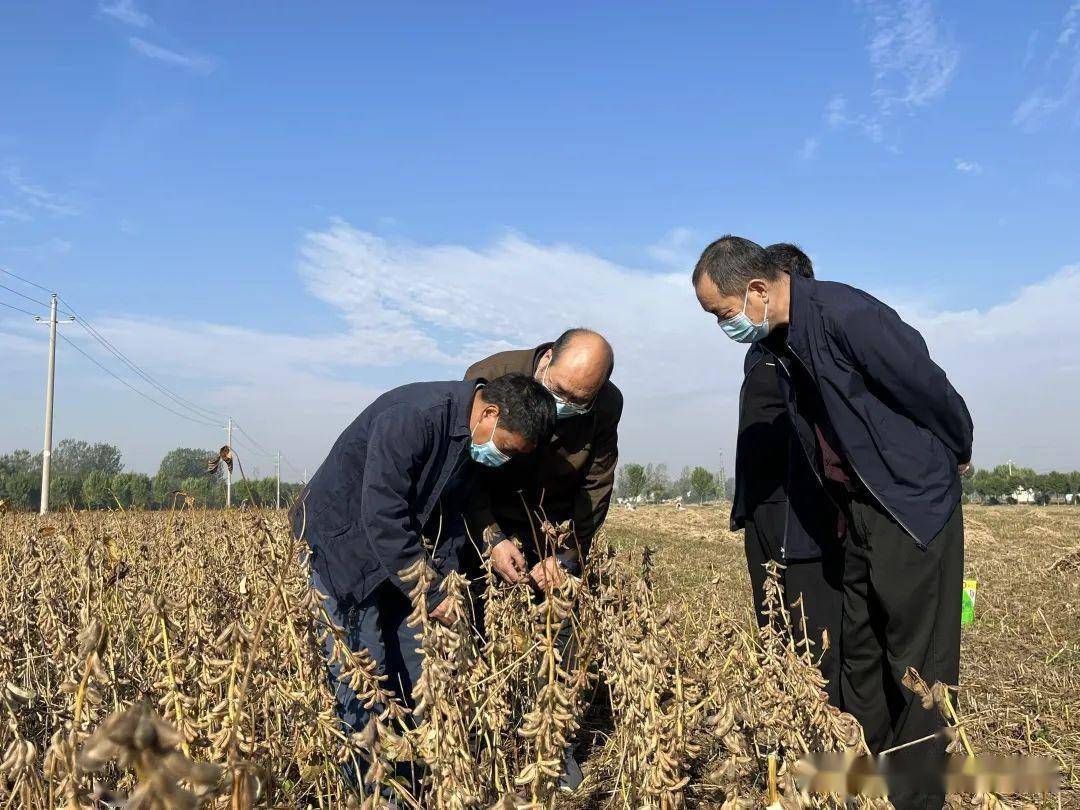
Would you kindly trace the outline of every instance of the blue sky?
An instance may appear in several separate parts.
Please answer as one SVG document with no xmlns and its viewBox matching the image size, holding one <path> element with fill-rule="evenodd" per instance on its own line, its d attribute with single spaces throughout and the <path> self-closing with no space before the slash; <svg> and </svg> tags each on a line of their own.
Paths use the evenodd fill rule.
<svg viewBox="0 0 1080 810">
<path fill-rule="evenodd" d="M 1042 467 L 1080 467 L 1080 440 L 1054 427 L 1080 405 L 1075 308 L 1080 254 L 1080 2 L 942 3 L 918 0 L 819 3 L 283 4 L 103 0 L 99 3 L 21 2 L 6 9 L 0 64 L 0 266 L 59 290 L 103 335 L 172 389 L 213 409 L 233 413 L 265 447 L 281 447 L 297 466 L 315 468 L 336 433 L 378 390 L 413 379 L 454 377 L 484 350 L 540 342 L 579 322 L 601 327 L 617 344 L 619 380 L 628 393 L 624 458 L 714 465 L 732 447 L 740 354 L 697 309 L 685 279 L 700 248 L 724 231 L 763 241 L 799 241 L 813 257 L 820 275 L 862 286 L 894 304 L 919 327 L 977 415 L 977 464 L 1014 458 Z M 56 434 L 115 441 L 135 468 L 150 469 L 164 450 L 181 443 L 213 446 L 221 436 L 152 407 L 62 347 Z M 0 450 L 40 444 L 42 330 L 6 308 L 0 319 L 9 415 L 0 426 Z M 95 344 L 75 325 L 66 333 L 93 354 Z M 0 289 L 0 302 L 27 303 Z"/>
</svg>

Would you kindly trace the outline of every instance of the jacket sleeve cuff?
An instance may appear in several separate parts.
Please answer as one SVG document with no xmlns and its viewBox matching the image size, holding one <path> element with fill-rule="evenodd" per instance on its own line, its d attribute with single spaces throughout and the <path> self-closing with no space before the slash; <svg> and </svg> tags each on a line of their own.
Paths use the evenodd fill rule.
<svg viewBox="0 0 1080 810">
<path fill-rule="evenodd" d="M 492 524 L 484 531 L 483 536 L 488 550 L 492 549 L 503 541 L 508 539 L 507 535 L 499 526 Z"/>
<path fill-rule="evenodd" d="M 575 551 L 565 551 L 556 555 L 556 558 L 563 569 L 574 576 L 580 575 L 581 569 L 581 562 L 580 557 Z"/>
<path fill-rule="evenodd" d="M 425 598 L 427 610 L 432 611 L 442 602 L 446 595 L 443 591 L 442 586 L 444 576 L 440 573 L 430 587 Z"/>
</svg>

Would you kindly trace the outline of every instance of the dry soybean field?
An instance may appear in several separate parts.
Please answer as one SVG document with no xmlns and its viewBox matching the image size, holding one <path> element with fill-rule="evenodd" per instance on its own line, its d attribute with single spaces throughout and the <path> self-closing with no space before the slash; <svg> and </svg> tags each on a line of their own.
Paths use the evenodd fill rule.
<svg viewBox="0 0 1080 810">
<path fill-rule="evenodd" d="M 72 512 L 45 517 L 0 514 L 0 810 L 17 807 L 384 807 L 387 799 L 350 789 L 343 774 L 351 762 L 400 807 L 778 807 L 825 806 L 827 801 L 800 794 L 794 783 L 795 762 L 809 750 L 864 750 L 859 725 L 825 703 L 812 658 L 791 642 L 776 588 L 769 589 L 774 622 L 761 632 L 752 624 L 740 536 L 728 533 L 723 509 L 655 507 L 613 512 L 582 579 L 540 596 L 479 571 L 472 582 L 453 575 L 443 585 L 459 609 L 449 626 L 430 621 L 421 598 L 411 618 L 422 638 L 425 668 L 411 708 L 392 700 L 368 657 L 352 653 L 307 584 L 306 559 L 279 512 Z M 971 507 L 967 510 L 967 576 L 979 580 L 975 623 L 964 629 L 961 688 L 950 704 L 974 751 L 1053 756 L 1064 770 L 1066 791 L 1050 799 L 981 796 L 965 806 L 1080 806 L 1076 756 L 1080 749 L 1080 590 L 1080 508 Z M 345 736 L 335 721 L 333 696 L 325 683 L 324 649 L 329 649 L 361 695 L 387 709 L 361 733 Z M 557 792 L 564 750 L 573 744 L 586 777 L 574 795 Z M 486 600 L 482 633 L 468 620 L 470 603 Z M 575 630 L 572 655 L 555 641 L 564 623 Z M 429 572 L 420 565 L 407 573 L 419 593 L 425 589 Z"/>
</svg>

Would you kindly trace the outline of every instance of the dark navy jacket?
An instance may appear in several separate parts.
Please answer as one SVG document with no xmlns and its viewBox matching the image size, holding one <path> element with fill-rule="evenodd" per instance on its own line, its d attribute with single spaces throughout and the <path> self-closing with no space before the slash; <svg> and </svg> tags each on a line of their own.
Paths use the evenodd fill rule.
<svg viewBox="0 0 1080 810">
<path fill-rule="evenodd" d="M 921 335 L 888 306 L 864 292 L 844 284 L 795 276 L 791 277 L 790 319 L 786 347 L 773 345 L 773 334 L 761 344 L 775 353 L 784 370 L 781 380 L 798 446 L 819 476 L 813 428 L 801 413 L 791 378 L 791 362 L 798 362 L 816 384 L 826 414 L 842 446 L 843 455 L 861 483 L 921 547 L 929 544 L 944 526 L 962 497 L 957 466 L 971 460 L 973 424 L 965 402 L 932 359 Z M 789 520 L 785 541 L 786 557 L 806 556 L 817 550 L 818 542 L 795 521 Z M 814 493 L 804 477 L 791 480 L 788 493 L 794 507 L 824 496 L 819 487 Z"/>
<path fill-rule="evenodd" d="M 467 498 L 473 467 L 468 451 L 470 440 L 469 418 L 477 381 L 417 382 L 387 392 L 370 404 L 337 439 L 329 454 L 308 485 L 293 514 L 294 532 L 303 534 L 312 550 L 312 566 L 339 600 L 350 595 L 359 602 L 388 580 L 407 592 L 398 574 L 422 554 L 433 553 L 432 561 L 440 577 L 456 566 L 456 557 L 466 539 L 462 514 Z M 438 581 L 428 594 L 431 605 L 439 602 Z M 434 549 L 425 550 L 424 537 L 434 542 Z M 454 504 L 442 502 L 452 491 Z"/>
<path fill-rule="evenodd" d="M 792 560 L 819 557 L 826 545 L 836 545 L 837 508 L 820 486 L 800 444 L 795 440 L 787 407 L 787 389 L 781 387 L 781 365 L 761 343 L 750 345 L 744 361 L 744 379 L 739 398 L 739 431 L 736 451 L 735 480 L 730 525 L 732 531 L 742 530 L 760 504 L 784 502 L 786 507 L 786 527 L 780 550 L 783 559 Z M 793 547 L 786 542 L 789 535 L 796 541 Z"/>
</svg>

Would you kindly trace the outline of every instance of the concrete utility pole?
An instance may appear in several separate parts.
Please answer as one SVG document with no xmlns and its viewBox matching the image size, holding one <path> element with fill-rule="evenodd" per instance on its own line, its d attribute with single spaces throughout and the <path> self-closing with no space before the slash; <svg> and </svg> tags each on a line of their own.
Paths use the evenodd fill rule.
<svg viewBox="0 0 1080 810">
<path fill-rule="evenodd" d="M 47 514 L 49 507 L 49 493 L 51 478 L 51 462 L 54 394 L 55 380 L 55 365 L 57 326 L 57 296 L 54 292 L 51 297 L 50 316 L 49 324 L 50 330 L 50 336 L 45 411 L 45 431 L 42 464 L 42 487 L 40 503 L 40 515 Z"/>
<path fill-rule="evenodd" d="M 281 505 L 280 501 L 281 487 L 281 477 L 280 473 L 281 465 L 281 456 L 280 451 L 277 451 L 276 456 L 276 509 L 280 510 Z"/>
<path fill-rule="evenodd" d="M 42 488 L 39 513 L 43 515 L 49 511 L 49 491 L 51 483 L 51 462 L 55 377 L 55 361 L 58 320 L 57 316 L 58 306 L 58 297 L 54 292 L 51 296 L 50 316 L 47 322 L 39 316 L 35 316 L 35 320 L 40 323 L 48 323 L 50 331 L 45 411 L 45 430 L 42 459 Z M 64 323 L 75 320 L 73 315 Z"/>
<path fill-rule="evenodd" d="M 226 464 L 226 474 L 227 478 L 226 485 L 226 508 L 231 508 L 232 474 L 231 464 Z M 230 453 L 230 460 L 232 460 L 232 431 L 233 427 L 232 418 L 229 416 L 227 428 L 227 443 Z"/>
</svg>

